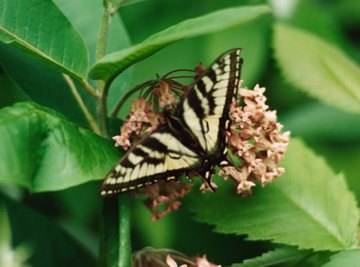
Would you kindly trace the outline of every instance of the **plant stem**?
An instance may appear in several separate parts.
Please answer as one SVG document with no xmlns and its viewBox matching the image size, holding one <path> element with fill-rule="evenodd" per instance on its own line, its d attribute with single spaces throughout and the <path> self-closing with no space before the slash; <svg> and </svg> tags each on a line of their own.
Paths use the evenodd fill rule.
<svg viewBox="0 0 360 267">
<path fill-rule="evenodd" d="M 101 262 L 100 266 L 109 267 L 131 267 L 131 251 L 130 232 L 131 228 L 130 219 L 130 210 L 129 206 L 130 202 L 130 194 L 122 194 L 117 197 L 109 199 L 105 199 L 103 202 L 103 219 L 102 224 L 103 228 L 101 249 L 100 253 L 101 257 Z"/>
<path fill-rule="evenodd" d="M 131 234 L 130 236 L 131 231 L 130 214 L 130 194 L 121 194 L 118 199 L 119 221 L 119 248 L 118 255 L 119 253 L 118 267 L 130 267 L 132 261 Z"/>
<path fill-rule="evenodd" d="M 111 5 L 107 2 L 102 16 L 102 18 L 100 26 L 100 31 L 98 37 L 96 51 L 96 61 L 97 61 L 105 55 L 106 51 L 106 46 L 109 28 L 111 17 Z"/>
<path fill-rule="evenodd" d="M 77 81 L 88 93 L 94 97 L 97 97 L 97 94 L 93 87 L 85 80 L 81 80 Z"/>
<path fill-rule="evenodd" d="M 100 129 L 96 122 L 94 118 L 89 111 L 86 106 L 77 90 L 77 89 L 73 81 L 68 75 L 64 74 L 63 75 L 63 76 L 79 106 L 88 122 L 91 128 L 96 134 L 100 134 Z"/>
<path fill-rule="evenodd" d="M 105 137 L 109 137 L 108 133 L 107 110 L 107 99 L 108 91 L 111 83 L 105 83 L 102 81 L 97 81 L 98 90 L 99 94 L 97 102 L 97 110 L 99 118 L 101 134 Z M 100 27 L 100 31 L 98 37 L 96 52 L 96 60 L 98 60 L 104 56 L 106 52 L 106 47 L 107 39 L 109 28 L 111 17 L 111 5 L 105 1 L 105 5 L 103 14 Z"/>
<path fill-rule="evenodd" d="M 97 99 L 97 110 L 99 121 L 100 130 L 101 134 L 103 137 L 107 138 L 109 137 L 108 128 L 107 109 L 107 94 L 105 95 L 101 94 Z"/>
</svg>

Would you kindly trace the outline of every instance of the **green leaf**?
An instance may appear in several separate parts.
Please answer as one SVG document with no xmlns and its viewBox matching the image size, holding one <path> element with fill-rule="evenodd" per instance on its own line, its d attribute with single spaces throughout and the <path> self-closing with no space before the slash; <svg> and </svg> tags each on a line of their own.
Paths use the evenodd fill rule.
<svg viewBox="0 0 360 267">
<path fill-rule="evenodd" d="M 360 132 L 360 116 L 356 114 L 351 114 L 318 102 L 313 102 L 300 105 L 284 114 L 281 118 L 281 122 L 290 130 L 293 135 L 300 136 L 307 140 L 313 139 L 314 140 L 328 140 L 335 141 L 333 140 L 344 141 L 355 141 L 359 140 Z"/>
<path fill-rule="evenodd" d="M 148 57 L 163 48 L 170 44 L 183 39 L 211 33 L 242 25 L 250 22 L 262 16 L 270 13 L 270 9 L 266 6 L 260 5 L 261 6 L 240 7 L 221 10 L 196 18 L 187 20 L 166 29 L 151 36 L 141 43 L 132 47 L 107 55 L 92 66 L 89 74 L 91 78 L 105 81 L 114 79 L 117 75 L 133 64 Z"/>
<path fill-rule="evenodd" d="M 360 163 L 360 142 L 336 142 L 331 141 L 327 142 L 321 142 L 318 140 L 311 140 L 309 143 L 314 146 L 316 150 L 319 154 L 323 155 L 327 162 L 329 162 L 333 168 L 337 172 L 343 172 L 346 176 L 349 187 L 357 198 L 358 204 L 360 201 L 360 185 L 359 180 L 360 166 L 359 161 Z"/>
<path fill-rule="evenodd" d="M 256 258 L 244 260 L 243 262 L 239 264 L 234 264 L 230 266 L 232 267 L 257 267 L 276 266 L 280 264 L 285 264 L 291 262 L 297 261 L 309 255 L 309 251 L 305 251 L 297 250 L 293 248 L 277 248 L 277 249 L 265 253 L 260 256 L 256 257 Z"/>
<path fill-rule="evenodd" d="M 1 223 L 0 230 L 0 248 L 3 248 L 4 246 L 9 247 L 11 247 L 11 230 L 7 212 L 6 208 L 0 202 L 0 219 Z"/>
<path fill-rule="evenodd" d="M 66 266 L 71 262 L 71 266 L 96 266 L 96 261 L 94 255 L 92 255 L 85 249 L 64 230 L 41 214 L 0 194 L 0 204 L 3 204 L 7 208 L 11 229 L 13 245 L 17 246 L 26 243 L 31 249 L 31 256 L 28 262 L 31 266 L 42 267 L 55 266 L 59 267 Z"/>
<path fill-rule="evenodd" d="M 354 267 L 360 267 L 360 249 L 355 249 L 351 250 L 343 251 L 332 256 L 331 257 L 331 261 L 323 266 L 324 267 L 345 267 L 349 266 Z"/>
<path fill-rule="evenodd" d="M 0 164 L 0 181 L 24 186 L 33 192 L 50 191 L 63 189 L 86 182 L 103 178 L 119 157 L 108 140 L 98 136 L 69 122 L 66 118 L 52 110 L 29 102 L 25 102 L 0 110 L 0 133 L 1 137 Z"/>
<path fill-rule="evenodd" d="M 73 121 L 81 125 L 87 125 L 87 122 L 78 105 L 68 85 L 65 81 L 63 76 L 57 70 L 47 67 L 43 62 L 36 60 L 28 54 L 24 53 L 13 47 L 4 44 L 0 44 L 0 61 L 6 72 L 26 94 L 29 98 L 28 100 L 51 108 L 59 111 Z M 83 93 L 84 90 L 80 89 L 79 92 L 90 108 L 93 99 L 90 95 Z M 13 90 L 11 87 L 4 87 L 3 90 L 9 92 Z M 95 111 L 95 106 L 92 110 Z"/>
<path fill-rule="evenodd" d="M 25 101 L 29 100 L 28 96 L 24 93 L 10 77 L 4 72 L 0 72 L 0 85 L 1 83 L 0 90 L 0 96 L 1 94 L 0 103 L 0 108 L 16 103 L 16 102 Z"/>
<path fill-rule="evenodd" d="M 18 245 L 15 249 L 12 244 L 11 231 L 10 223 L 8 216 L 7 211 L 4 205 L 0 201 L 0 219 L 1 223 L 0 230 L 0 266 L 9 266 L 10 262 L 12 267 L 26 267 L 30 266 L 25 263 L 30 257 L 32 253 L 32 249 L 28 245 L 24 244 Z"/>
<path fill-rule="evenodd" d="M 103 2 L 111 3 L 112 5 L 112 11 L 113 13 L 118 9 L 123 6 L 135 4 L 140 2 L 147 1 L 145 0 L 106 0 Z"/>
<path fill-rule="evenodd" d="M 349 42 L 346 37 L 342 28 L 339 23 L 338 10 L 335 3 L 332 5 L 328 5 L 324 6 L 321 2 L 306 0 L 298 3 L 294 9 L 292 14 L 289 18 L 291 24 L 302 29 L 310 32 L 319 37 L 324 39 L 331 43 L 336 44 L 339 48 L 346 49 L 348 53 L 350 46 L 346 43 Z M 317 11 L 322 8 L 322 13 Z"/>
<path fill-rule="evenodd" d="M 360 113 L 360 93 L 359 89 L 360 79 L 360 69 L 358 65 L 337 48 L 313 35 L 295 28 L 278 23 L 275 27 L 274 45 L 275 49 L 275 56 L 285 77 L 292 83 L 308 94 L 328 104 L 348 112 Z"/>
<path fill-rule="evenodd" d="M 301 249 L 328 250 L 336 251 L 353 247 L 356 243 L 359 215 L 354 197 L 348 190 L 342 175 L 335 175 L 322 159 L 314 154 L 298 140 L 293 138 L 284 159 L 280 165 L 285 167 L 286 171 L 278 180 L 262 189 L 255 190 L 253 196 L 244 199 L 234 193 L 234 186 L 227 181 L 224 186 L 220 186 L 215 194 L 210 193 L 202 194 L 195 190 L 187 202 L 190 209 L 195 212 L 195 218 L 200 221 L 215 225 L 215 231 L 222 233 L 246 234 L 250 240 L 270 240 L 274 242 L 297 246 Z"/>
<path fill-rule="evenodd" d="M 34 0 L 0 0 L 0 9 L 2 13 L 2 18 L 0 24 L 0 41 L 17 45 L 26 51 L 62 72 L 66 73 L 80 80 L 84 79 L 86 75 L 88 66 L 88 60 L 87 49 L 82 38 L 52 1 Z"/>
</svg>

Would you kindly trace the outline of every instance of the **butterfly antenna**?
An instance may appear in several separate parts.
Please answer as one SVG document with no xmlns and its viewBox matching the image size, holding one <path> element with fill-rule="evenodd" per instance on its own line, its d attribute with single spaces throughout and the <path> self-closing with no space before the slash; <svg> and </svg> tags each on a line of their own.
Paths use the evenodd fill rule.
<svg viewBox="0 0 360 267">
<path fill-rule="evenodd" d="M 166 74 L 161 78 L 164 79 L 165 79 L 169 77 L 169 75 L 170 75 L 177 72 L 186 72 L 184 71 L 190 72 L 194 72 L 194 70 L 190 69 L 178 69 L 171 71 Z"/>
</svg>

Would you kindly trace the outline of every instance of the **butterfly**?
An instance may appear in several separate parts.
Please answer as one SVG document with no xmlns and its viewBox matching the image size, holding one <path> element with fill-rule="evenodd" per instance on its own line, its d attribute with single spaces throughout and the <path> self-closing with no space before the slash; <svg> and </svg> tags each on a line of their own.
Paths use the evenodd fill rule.
<svg viewBox="0 0 360 267">
<path fill-rule="evenodd" d="M 100 190 L 101 196 L 105 197 L 143 187 L 161 181 L 168 181 L 177 179 L 183 174 L 196 171 L 200 176 L 204 177 L 211 188 L 211 175 L 214 171 L 215 166 L 225 160 L 227 138 L 225 133 L 229 128 L 229 106 L 236 94 L 239 85 L 241 68 L 243 61 L 240 55 L 241 49 L 236 48 L 228 51 L 219 56 L 194 82 L 186 94 L 177 105 L 173 112 L 165 113 L 165 122 L 159 126 L 152 132 L 145 136 L 132 147 L 106 176 Z"/>
</svg>

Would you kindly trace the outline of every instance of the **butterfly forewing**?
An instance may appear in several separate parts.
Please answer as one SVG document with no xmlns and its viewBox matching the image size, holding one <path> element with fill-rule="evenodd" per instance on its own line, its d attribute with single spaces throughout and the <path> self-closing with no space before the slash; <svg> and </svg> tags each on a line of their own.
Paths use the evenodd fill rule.
<svg viewBox="0 0 360 267">
<path fill-rule="evenodd" d="M 170 116 L 166 123 L 160 126 L 153 132 L 144 137 L 128 151 L 120 161 L 110 172 L 106 177 L 101 187 L 101 196 L 107 196 L 142 187 L 158 181 L 163 181 L 175 179 L 185 172 L 198 171 L 202 174 L 211 171 L 223 158 L 223 151 L 225 147 L 225 132 L 227 128 L 226 123 L 229 119 L 228 115 L 230 102 L 232 101 L 239 82 L 241 64 L 240 49 L 233 49 L 223 54 L 199 77 L 179 104 L 174 114 Z"/>
<path fill-rule="evenodd" d="M 225 125 L 228 118 L 229 104 L 233 99 L 240 77 L 240 73 L 241 61 L 239 57 L 240 49 L 235 49 L 220 56 L 204 73 L 195 83 L 193 87 L 188 93 L 187 97 L 179 104 L 178 110 L 179 115 L 198 140 L 205 153 L 210 154 L 216 154 L 220 149 L 222 153 L 223 148 L 219 147 L 224 136 L 224 132 L 226 129 Z"/>
</svg>

